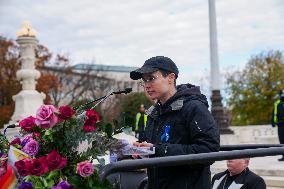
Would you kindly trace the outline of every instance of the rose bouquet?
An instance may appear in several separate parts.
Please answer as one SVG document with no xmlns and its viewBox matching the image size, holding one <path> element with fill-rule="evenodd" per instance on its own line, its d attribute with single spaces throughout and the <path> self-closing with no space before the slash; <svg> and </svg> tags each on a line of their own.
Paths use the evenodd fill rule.
<svg viewBox="0 0 284 189">
<path fill-rule="evenodd" d="M 104 131 L 108 130 L 103 125 L 98 123 L 101 119 L 99 114 L 93 109 L 89 109 L 80 113 L 76 112 L 69 106 L 61 106 L 58 109 L 52 105 L 43 105 L 38 109 L 35 117 L 30 116 L 20 121 L 19 126 L 21 127 L 20 136 L 11 141 L 10 145 L 22 154 L 21 158 L 13 164 L 16 169 L 19 176 L 19 188 L 46 188 L 59 189 L 80 188 L 84 189 L 91 188 L 112 188 L 109 182 L 100 183 L 97 171 L 104 165 L 104 160 L 98 157 L 105 155 L 107 150 L 116 149 L 117 141 Z"/>
</svg>

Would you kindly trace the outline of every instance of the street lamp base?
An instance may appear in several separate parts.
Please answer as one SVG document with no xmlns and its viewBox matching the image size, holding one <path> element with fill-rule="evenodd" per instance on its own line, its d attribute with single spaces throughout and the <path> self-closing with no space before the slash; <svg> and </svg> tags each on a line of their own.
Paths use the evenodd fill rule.
<svg viewBox="0 0 284 189">
<path fill-rule="evenodd" d="M 222 99 L 221 95 L 220 90 L 213 90 L 212 93 L 211 100 L 212 104 L 211 108 L 211 112 L 218 126 L 219 126 L 220 134 L 231 134 L 235 133 L 229 128 L 229 122 L 227 114 L 226 116 L 225 113 L 224 108 L 222 103 Z"/>
</svg>

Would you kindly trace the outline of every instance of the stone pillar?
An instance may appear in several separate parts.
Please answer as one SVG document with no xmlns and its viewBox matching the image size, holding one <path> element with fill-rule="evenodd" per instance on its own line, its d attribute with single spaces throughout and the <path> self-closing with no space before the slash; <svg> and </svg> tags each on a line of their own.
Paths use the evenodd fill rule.
<svg viewBox="0 0 284 189">
<path fill-rule="evenodd" d="M 31 115 L 35 116 L 37 109 L 42 105 L 46 95 L 35 90 L 36 86 L 36 81 L 40 76 L 40 72 L 35 69 L 34 61 L 36 60 L 35 55 L 35 47 L 38 41 L 35 36 L 35 32 L 34 31 L 29 24 L 30 23 L 24 22 L 23 27 L 18 33 L 17 31 L 18 38 L 16 40 L 20 47 L 20 55 L 19 62 L 21 62 L 21 69 L 17 71 L 16 75 L 18 79 L 22 85 L 22 90 L 17 94 L 12 97 L 15 102 L 15 110 L 10 123 L 15 123 L 24 118 Z"/>
<path fill-rule="evenodd" d="M 218 51 L 217 34 L 216 14 L 215 9 L 215 0 L 208 0 L 209 4 L 209 14 L 210 36 L 210 46 L 211 74 L 210 73 L 211 78 L 210 82 L 212 94 L 211 99 L 212 104 L 211 106 L 211 110 L 212 114 L 220 129 L 220 133 L 223 134 L 231 134 L 234 132 L 233 131 L 229 129 L 229 126 L 227 117 L 224 112 L 224 108 L 222 102 L 222 97 L 220 91 L 220 77 L 221 77 L 219 69 Z"/>
</svg>

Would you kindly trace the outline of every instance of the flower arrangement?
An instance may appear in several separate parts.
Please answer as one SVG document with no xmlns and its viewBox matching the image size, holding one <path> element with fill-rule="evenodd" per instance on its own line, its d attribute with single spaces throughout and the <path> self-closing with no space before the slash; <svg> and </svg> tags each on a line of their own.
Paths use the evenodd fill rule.
<svg viewBox="0 0 284 189">
<path fill-rule="evenodd" d="M 94 109 L 89 109 L 83 112 L 79 112 L 68 106 L 61 106 L 58 109 L 52 105 L 43 105 L 38 109 L 35 117 L 31 116 L 24 119 L 19 122 L 20 129 L 20 136 L 11 141 L 10 145 L 18 150 L 23 154 L 23 158 L 15 162 L 14 166 L 19 176 L 19 188 L 25 189 L 36 188 L 69 189 L 74 188 L 78 189 L 97 188 L 111 188 L 111 184 L 106 181 L 103 183 L 99 182 L 98 171 L 104 164 L 104 160 L 98 157 L 105 155 L 106 151 L 116 149 L 118 142 L 108 133 L 105 132 L 110 130 L 106 125 L 99 124 L 100 116 Z M 88 143 L 84 150 L 80 149 L 83 141 Z"/>
</svg>

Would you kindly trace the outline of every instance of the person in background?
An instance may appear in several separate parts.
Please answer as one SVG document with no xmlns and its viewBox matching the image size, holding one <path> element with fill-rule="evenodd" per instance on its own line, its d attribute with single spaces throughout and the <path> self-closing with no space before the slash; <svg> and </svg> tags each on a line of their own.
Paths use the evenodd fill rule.
<svg viewBox="0 0 284 189">
<path fill-rule="evenodd" d="M 278 130 L 278 135 L 280 143 L 280 144 L 284 144 L 284 92 L 282 91 L 280 91 L 280 99 L 279 99 L 274 103 L 274 107 L 273 109 L 271 122 L 272 126 L 273 127 L 277 126 Z M 280 161 L 284 161 L 284 156 L 283 154 L 282 158 L 278 159 Z"/>
<path fill-rule="evenodd" d="M 191 84 L 185 84 L 176 86 L 176 82 L 179 72 L 177 66 L 170 58 L 162 56 L 158 56 L 147 59 L 142 67 L 134 71 L 130 72 L 130 78 L 134 80 L 140 79 L 141 84 L 144 88 L 146 95 L 157 103 L 146 111 L 147 117 L 147 124 L 145 130 L 145 142 L 132 144 L 138 147 L 155 147 L 155 154 L 150 156 L 159 157 L 194 154 L 214 152 L 218 151 L 220 147 L 220 139 L 219 130 L 211 114 L 208 109 L 208 103 L 205 95 L 201 94 L 199 87 Z M 203 164 L 187 165 L 188 164 L 176 166 L 172 165 L 161 167 L 152 167 L 147 170 L 148 178 L 147 189 L 211 189 L 211 182 L 210 163 Z"/>
<path fill-rule="evenodd" d="M 141 104 L 139 108 L 139 112 L 136 115 L 135 128 L 135 132 L 139 142 L 143 142 L 145 139 L 144 135 L 145 131 L 145 129 L 147 121 L 147 115 L 145 113 L 145 109 L 144 104 Z"/>
<path fill-rule="evenodd" d="M 248 157 L 247 159 L 240 159 L 228 160 L 227 163 L 227 170 L 223 172 L 217 174 L 213 176 L 212 181 L 212 189 L 266 189 L 266 185 L 264 181 L 261 177 L 250 171 L 248 167 L 250 159 L 249 161 Z"/>
</svg>

